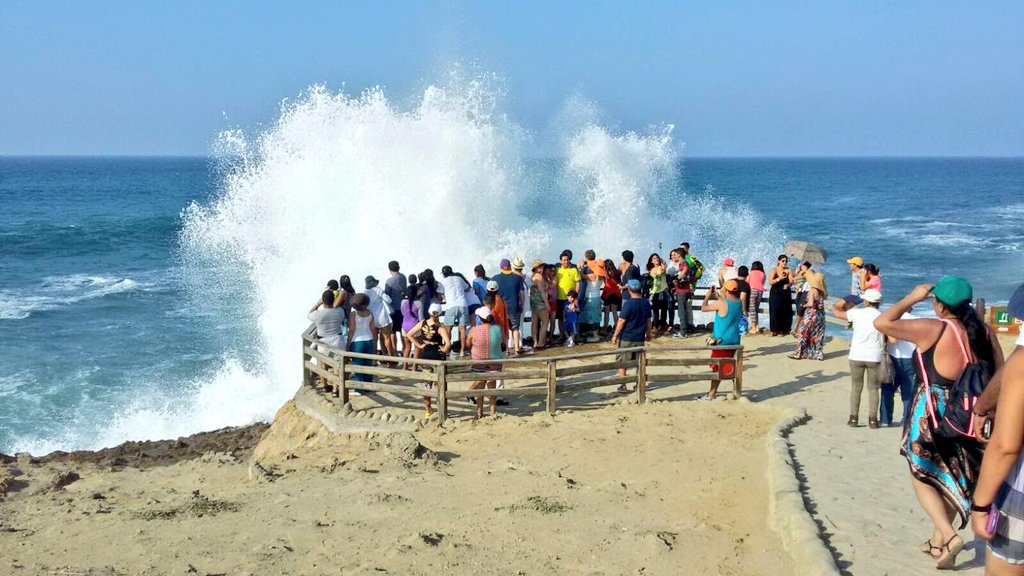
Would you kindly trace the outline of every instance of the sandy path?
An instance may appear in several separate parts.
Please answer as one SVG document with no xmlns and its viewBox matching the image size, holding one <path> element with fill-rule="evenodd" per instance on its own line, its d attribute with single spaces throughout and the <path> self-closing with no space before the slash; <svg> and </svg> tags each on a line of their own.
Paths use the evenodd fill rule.
<svg viewBox="0 0 1024 576">
<path fill-rule="evenodd" d="M 846 427 L 850 387 L 846 341 L 836 338 L 827 344 L 825 361 L 789 360 L 782 354 L 792 350 L 791 340 L 761 336 L 747 339 L 744 344 L 751 348 L 750 374 L 745 385 L 755 402 L 805 409 L 812 418 L 789 435 L 807 488 L 807 503 L 835 554 L 838 567 L 847 575 L 922 575 L 934 573 L 934 562 L 915 548 L 930 535 L 930 522 L 918 506 L 911 487 L 906 462 L 899 454 L 901 429 L 897 427 L 872 430 L 865 425 L 855 428 Z M 960 534 L 968 545 L 958 558 L 957 573 L 972 576 L 983 574 L 984 550 L 966 527 Z M 866 394 L 861 404 L 861 421 L 866 420 Z M 896 398 L 896 415 L 902 414 L 901 401 Z"/>
</svg>

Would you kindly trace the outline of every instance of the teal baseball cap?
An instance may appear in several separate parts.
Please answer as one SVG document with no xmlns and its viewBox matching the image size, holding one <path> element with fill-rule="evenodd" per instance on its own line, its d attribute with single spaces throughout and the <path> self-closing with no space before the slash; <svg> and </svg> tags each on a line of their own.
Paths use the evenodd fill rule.
<svg viewBox="0 0 1024 576">
<path fill-rule="evenodd" d="M 933 287 L 930 292 L 938 301 L 949 307 L 955 307 L 963 302 L 972 300 L 973 296 L 973 290 L 969 282 L 963 278 L 952 276 L 944 276 Z"/>
</svg>

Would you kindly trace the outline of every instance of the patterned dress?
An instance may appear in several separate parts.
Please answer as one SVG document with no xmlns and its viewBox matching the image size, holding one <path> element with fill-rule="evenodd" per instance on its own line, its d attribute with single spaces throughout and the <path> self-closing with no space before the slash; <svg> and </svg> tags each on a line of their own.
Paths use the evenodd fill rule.
<svg viewBox="0 0 1024 576">
<path fill-rule="evenodd" d="M 983 452 L 982 444 L 970 439 L 952 439 L 934 435 L 929 420 L 926 390 L 930 390 L 931 400 L 934 407 L 936 419 L 941 420 L 950 396 L 950 389 L 954 382 L 938 374 L 934 366 L 934 344 L 928 351 L 920 352 L 916 366 L 918 384 L 912 401 L 910 415 L 904 426 L 900 453 L 907 459 L 912 475 L 917 479 L 936 488 L 947 502 L 953 507 L 961 521 L 960 528 L 964 528 L 968 523 L 970 502 L 977 479 Z M 930 386 L 923 386 L 924 377 L 928 378 Z"/>
<path fill-rule="evenodd" d="M 816 299 L 814 305 L 807 309 L 801 320 L 799 327 L 799 333 L 800 339 L 794 355 L 802 359 L 811 359 L 824 360 L 823 350 L 825 331 L 825 316 L 821 299 Z"/>
</svg>

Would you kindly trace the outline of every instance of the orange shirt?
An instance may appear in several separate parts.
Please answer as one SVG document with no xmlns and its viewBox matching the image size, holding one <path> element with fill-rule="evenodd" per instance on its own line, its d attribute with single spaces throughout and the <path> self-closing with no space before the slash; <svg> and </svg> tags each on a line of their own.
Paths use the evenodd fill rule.
<svg viewBox="0 0 1024 576">
<path fill-rule="evenodd" d="M 492 309 L 492 314 L 495 320 L 495 324 L 502 328 L 503 335 L 507 342 L 509 334 L 509 327 L 507 306 L 503 298 L 495 293 L 495 303 Z"/>
</svg>

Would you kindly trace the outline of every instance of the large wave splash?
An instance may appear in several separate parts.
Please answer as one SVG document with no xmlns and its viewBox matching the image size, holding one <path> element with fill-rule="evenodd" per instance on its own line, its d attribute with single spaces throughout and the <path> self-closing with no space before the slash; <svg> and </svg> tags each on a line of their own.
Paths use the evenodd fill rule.
<svg viewBox="0 0 1024 576">
<path fill-rule="evenodd" d="M 366 274 L 384 278 L 388 260 L 399 260 L 405 274 L 449 264 L 467 274 L 480 262 L 493 273 L 500 258 L 518 256 L 554 261 L 562 248 L 595 249 L 600 257 L 618 260 L 622 249 L 634 249 L 640 264 L 655 250 L 663 255 L 680 241 L 689 240 L 712 274 L 717 263 L 728 254 L 742 261 L 774 251 L 784 237 L 749 208 L 726 204 L 709 190 L 690 195 L 679 189 L 679 160 L 670 125 L 654 127 L 645 132 L 617 132 L 589 117 L 562 128 L 555 160 L 532 159 L 538 140 L 502 114 L 492 85 L 480 80 L 427 87 L 413 105 L 402 108 L 377 87 L 356 96 L 314 85 L 296 100 L 284 103 L 276 123 L 258 134 L 235 130 L 223 132 L 213 146 L 222 178 L 221 194 L 210 203 L 190 205 L 184 212 L 180 243 L 186 279 L 196 310 L 217 318 L 211 329 L 234 330 L 238 335 L 237 349 L 223 351 L 222 368 L 189 384 L 186 399 L 138 400 L 112 417 L 94 448 L 129 440 L 165 438 L 271 418 L 278 407 L 293 394 L 300 380 L 299 336 L 308 324 L 305 314 L 328 280 L 348 273 L 360 289 Z M 594 106 L 574 98 L 568 106 Z"/>
</svg>

